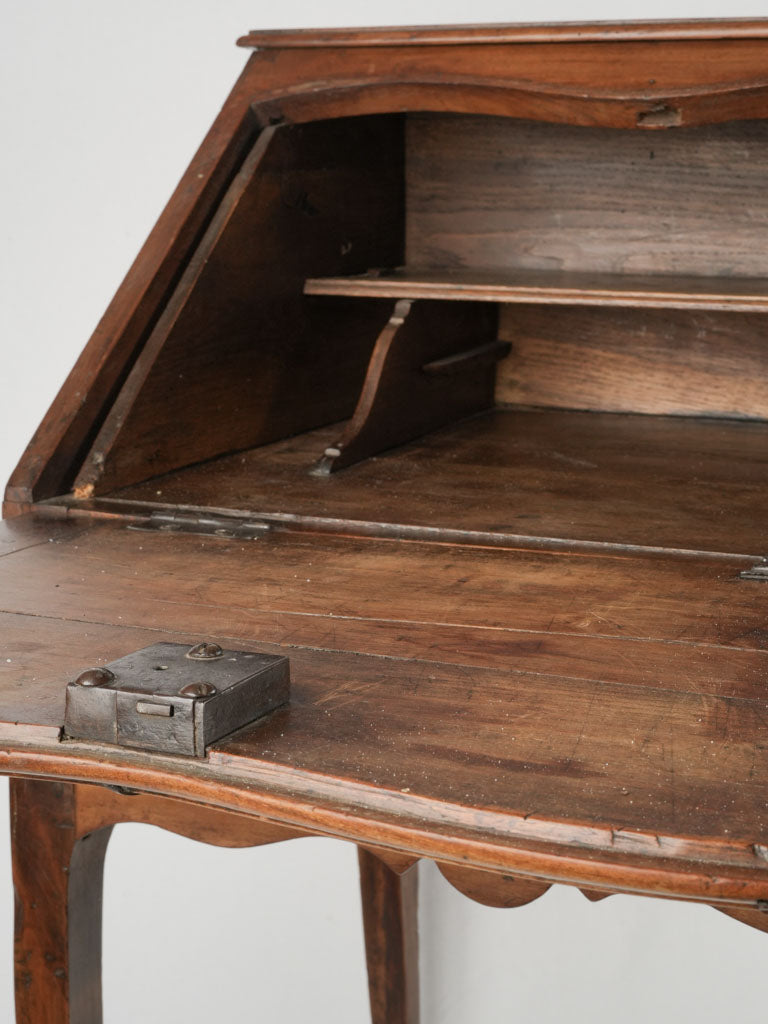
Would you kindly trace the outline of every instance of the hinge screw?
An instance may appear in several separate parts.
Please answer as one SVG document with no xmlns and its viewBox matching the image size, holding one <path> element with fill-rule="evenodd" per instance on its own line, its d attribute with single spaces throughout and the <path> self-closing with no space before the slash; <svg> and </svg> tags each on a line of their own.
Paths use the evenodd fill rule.
<svg viewBox="0 0 768 1024">
<path fill-rule="evenodd" d="M 185 657 L 195 660 L 213 660 L 223 657 L 223 650 L 217 643 L 204 641 L 199 643 L 191 648 Z"/>
<path fill-rule="evenodd" d="M 206 682 L 196 682 L 187 684 L 178 690 L 178 695 L 193 698 L 205 698 L 214 695 L 217 691 L 215 686 Z"/>
<path fill-rule="evenodd" d="M 101 686 L 113 681 L 116 676 L 108 668 L 91 668 L 81 673 L 74 681 L 76 685 L 87 687 L 96 687 Z"/>
</svg>

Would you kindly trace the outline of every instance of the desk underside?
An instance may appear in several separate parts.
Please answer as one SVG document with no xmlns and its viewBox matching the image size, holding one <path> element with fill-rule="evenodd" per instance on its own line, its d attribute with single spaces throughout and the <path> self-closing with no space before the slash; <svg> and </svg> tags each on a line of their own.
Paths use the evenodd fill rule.
<svg viewBox="0 0 768 1024">
<path fill-rule="evenodd" d="M 768 898 L 768 792 L 766 648 L 763 583 L 737 579 L 754 559 L 542 551 L 273 531 L 254 542 L 130 530 L 121 521 L 19 519 L 2 523 L 0 697 L 3 771 L 107 782 L 174 795 L 417 855 L 599 887 L 749 903 Z M 163 639 L 193 642 L 203 637 L 290 656 L 292 673 L 291 705 L 211 749 L 204 762 L 58 740 L 66 683 L 78 671 Z"/>
</svg>

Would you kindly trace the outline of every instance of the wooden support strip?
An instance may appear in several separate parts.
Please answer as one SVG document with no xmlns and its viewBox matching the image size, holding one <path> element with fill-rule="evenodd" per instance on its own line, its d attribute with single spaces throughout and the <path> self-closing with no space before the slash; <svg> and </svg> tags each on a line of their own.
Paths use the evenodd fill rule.
<svg viewBox="0 0 768 1024">
<path fill-rule="evenodd" d="M 339 441 L 327 448 L 312 473 L 323 476 L 388 449 L 407 442 L 459 419 L 487 409 L 494 404 L 495 362 L 509 351 L 507 346 L 496 342 L 497 316 L 495 308 L 479 303 L 444 304 L 438 301 L 413 302 L 406 300 L 397 300 L 390 318 L 376 342 L 356 410 Z"/>
</svg>

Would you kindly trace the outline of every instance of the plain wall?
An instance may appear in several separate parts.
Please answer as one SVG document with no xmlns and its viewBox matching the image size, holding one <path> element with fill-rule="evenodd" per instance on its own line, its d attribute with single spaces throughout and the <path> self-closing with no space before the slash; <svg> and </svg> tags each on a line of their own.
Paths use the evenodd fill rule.
<svg viewBox="0 0 768 1024">
<path fill-rule="evenodd" d="M 143 241 L 246 59 L 233 40 L 249 28 L 324 25 L 759 16 L 767 13 L 764 2 L 572 2 L 543 0 L 536 6 L 478 0 L 473 3 L 392 0 L 366 4 L 330 0 L 321 8 L 286 0 L 276 5 L 244 0 L 70 0 L 6 0 L 0 11 L 2 246 L 0 250 L 0 478 L 5 481 Z M 341 842 L 313 838 L 257 850 L 231 851 L 204 846 L 144 825 L 118 826 L 108 853 L 105 906 L 105 1021 L 114 1024 L 258 1020 L 278 1024 L 358 1024 L 368 1019 L 355 851 Z M 768 938 L 708 908 L 621 896 L 592 905 L 577 891 L 558 887 L 528 907 L 503 912 L 476 906 L 450 888 L 431 865 L 422 865 L 421 932 L 423 1024 L 541 1024 L 696 1020 L 708 1024 L 736 1015 L 742 1024 L 764 1019 L 762 984 L 768 953 Z M 3 784 L 0 828 L 0 1016 L 12 1021 L 12 901 L 7 833 L 7 785 Z"/>
</svg>

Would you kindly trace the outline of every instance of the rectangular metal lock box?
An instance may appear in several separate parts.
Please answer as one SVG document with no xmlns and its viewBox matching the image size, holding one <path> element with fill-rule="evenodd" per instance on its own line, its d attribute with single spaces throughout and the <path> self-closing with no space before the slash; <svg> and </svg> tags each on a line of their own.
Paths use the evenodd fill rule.
<svg viewBox="0 0 768 1024">
<path fill-rule="evenodd" d="M 290 688 L 289 663 L 287 657 L 222 649 L 218 644 L 204 642 L 192 647 L 174 643 L 157 643 L 98 668 L 87 669 L 66 687 L 65 737 L 93 741 L 166 753 L 203 757 L 207 746 L 259 718 L 288 701 Z"/>
</svg>

